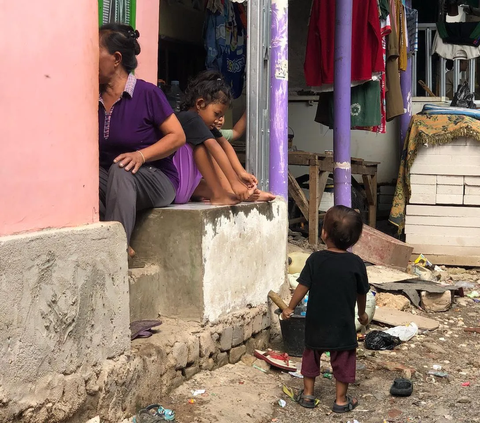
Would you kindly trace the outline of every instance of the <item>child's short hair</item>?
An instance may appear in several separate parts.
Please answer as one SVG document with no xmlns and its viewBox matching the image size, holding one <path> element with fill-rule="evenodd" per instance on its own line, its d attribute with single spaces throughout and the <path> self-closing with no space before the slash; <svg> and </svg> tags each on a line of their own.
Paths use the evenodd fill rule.
<svg viewBox="0 0 480 423">
<path fill-rule="evenodd" d="M 337 249 L 346 250 L 358 242 L 363 229 L 363 223 L 360 214 L 351 208 L 340 205 L 338 205 L 329 209 L 326 214 L 323 221 L 323 228 L 327 234 L 328 237 Z"/>
<path fill-rule="evenodd" d="M 203 98 L 207 106 L 212 103 L 218 103 L 230 106 L 233 98 L 229 87 L 226 83 L 221 73 L 214 71 L 203 71 L 194 78 L 190 80 L 185 92 L 184 100 L 181 106 L 181 110 L 184 111 L 188 110 L 194 107 L 198 99 Z"/>
</svg>

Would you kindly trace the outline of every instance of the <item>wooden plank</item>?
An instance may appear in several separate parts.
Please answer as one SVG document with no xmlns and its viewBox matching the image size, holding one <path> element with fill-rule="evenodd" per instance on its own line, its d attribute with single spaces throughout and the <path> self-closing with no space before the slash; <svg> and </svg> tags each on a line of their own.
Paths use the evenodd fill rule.
<svg viewBox="0 0 480 423">
<path fill-rule="evenodd" d="M 321 201 L 325 190 L 329 175 L 329 172 L 321 172 L 319 178 L 317 186 L 317 205 L 316 209 L 319 210 Z"/>
<path fill-rule="evenodd" d="M 318 197 L 319 166 L 317 161 L 312 161 L 314 163 L 310 162 L 309 171 L 309 215 L 308 219 L 309 223 L 309 243 L 312 245 L 317 245 L 319 237 L 319 230 L 318 225 L 319 221 L 318 216 L 318 207 L 319 209 Z"/>
<path fill-rule="evenodd" d="M 431 157 L 436 155 L 465 156 L 480 156 L 480 143 L 477 143 L 477 145 L 465 146 L 448 145 L 438 146 L 438 148 L 429 148 L 423 151 L 421 155 L 422 157 L 427 156 Z"/>
<path fill-rule="evenodd" d="M 411 184 L 411 192 L 412 196 L 427 194 L 433 194 L 433 196 L 436 192 L 436 185 L 420 184 Z"/>
<path fill-rule="evenodd" d="M 478 267 L 480 266 L 480 256 L 456 255 L 434 254 L 428 254 L 428 258 L 431 263 L 437 265 L 459 266 Z M 418 255 L 413 254 L 410 260 L 414 260 Z"/>
<path fill-rule="evenodd" d="M 296 180 L 290 172 L 288 172 L 288 191 L 290 195 L 294 200 L 304 217 L 308 220 L 309 218 L 309 211 L 308 202 L 304 192 L 303 191 Z"/>
<path fill-rule="evenodd" d="M 416 205 L 408 205 L 406 209 L 406 215 L 427 216 L 462 217 L 476 217 L 480 216 L 480 207 L 464 207 L 442 206 Z"/>
<path fill-rule="evenodd" d="M 480 257 L 480 246 L 476 247 L 454 246 L 443 245 L 421 244 L 415 244 L 414 247 L 413 254 L 417 256 L 422 253 L 426 255 L 455 255 L 460 256 L 462 255 L 476 257 Z"/>
<path fill-rule="evenodd" d="M 439 185 L 464 185 L 464 176 L 444 175 L 437 175 L 436 179 L 436 183 Z"/>
<path fill-rule="evenodd" d="M 413 315 L 413 314 L 386 307 L 377 307 L 374 314 L 373 319 L 374 321 L 382 323 L 393 326 L 403 326 L 413 322 L 421 329 L 428 330 L 436 330 L 439 326 L 439 322 L 435 320 L 417 315 Z"/>
<path fill-rule="evenodd" d="M 436 195 L 436 201 L 435 199 L 436 204 L 447 204 L 445 205 L 455 204 L 462 205 L 464 201 L 463 198 L 464 198 L 462 193 L 462 195 L 439 194 Z"/>
<path fill-rule="evenodd" d="M 450 236 L 450 237 L 439 235 L 407 234 L 406 238 L 406 242 L 411 245 L 424 244 L 432 244 L 452 246 L 461 246 L 476 247 L 480 246 L 480 239 L 477 237 L 466 237 Z"/>
<path fill-rule="evenodd" d="M 464 188 L 463 184 L 459 185 L 451 185 L 437 184 L 437 191 L 436 189 L 437 194 L 454 195 L 463 195 L 464 193 Z"/>
<path fill-rule="evenodd" d="M 437 216 L 418 216 L 406 214 L 406 226 L 411 225 L 428 225 L 442 227 L 467 227 L 480 228 L 480 213 L 477 217 Z"/>
<path fill-rule="evenodd" d="M 432 205 L 436 204 L 436 194 L 434 191 L 433 193 L 425 194 L 412 194 L 409 200 L 409 204 L 417 204 L 428 205 Z"/>
<path fill-rule="evenodd" d="M 465 205 L 473 205 L 477 206 L 480 205 L 480 195 L 465 195 L 463 201 Z"/>
<path fill-rule="evenodd" d="M 480 246 L 480 228 L 472 227 L 455 227 L 445 226 L 441 227 L 432 225 L 415 225 L 410 224 L 405 227 L 405 232 L 407 235 L 411 234 L 422 235 L 426 235 L 450 237 L 466 238 L 471 237 L 479 237 L 478 244 Z"/>
<path fill-rule="evenodd" d="M 437 176 L 435 175 L 429 175 L 411 174 L 410 177 L 410 182 L 411 186 L 416 185 L 414 184 L 429 185 L 436 185 L 437 181 Z"/>
<path fill-rule="evenodd" d="M 480 176 L 466 176 L 464 179 L 464 181 L 465 185 L 472 186 L 480 186 Z"/>
<path fill-rule="evenodd" d="M 480 186 L 465 185 L 465 193 L 466 197 L 467 195 L 480 196 Z"/>
<path fill-rule="evenodd" d="M 462 165 L 471 166 L 476 166 L 480 165 L 480 156 L 471 155 L 473 156 L 469 156 L 467 152 L 465 155 L 440 155 L 430 154 L 421 156 L 417 156 L 411 168 L 414 169 L 418 166 L 422 165 L 439 166 L 449 166 L 453 165 L 464 166 Z M 420 173 L 422 172 L 415 171 L 415 173 Z M 462 169 L 460 167 L 459 171 L 460 173 Z M 459 173 L 456 175 L 461 176 L 461 174 Z"/>
<path fill-rule="evenodd" d="M 448 165 L 417 164 L 415 161 L 412 167 L 412 171 L 418 174 L 435 175 L 443 174 L 441 175 L 474 176 L 480 176 L 480 163 L 476 165 L 467 165 L 463 166 L 461 163 Z"/>
</svg>

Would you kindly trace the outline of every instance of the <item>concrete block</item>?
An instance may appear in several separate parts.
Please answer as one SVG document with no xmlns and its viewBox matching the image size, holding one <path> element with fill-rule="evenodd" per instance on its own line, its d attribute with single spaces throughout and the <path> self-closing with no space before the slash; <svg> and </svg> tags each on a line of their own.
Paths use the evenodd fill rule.
<svg viewBox="0 0 480 423">
<path fill-rule="evenodd" d="M 466 176 L 464 179 L 465 185 L 470 186 L 480 186 L 480 177 L 478 176 Z"/>
<path fill-rule="evenodd" d="M 187 364 L 191 364 L 197 361 L 199 357 L 200 351 L 200 344 L 199 337 L 195 336 L 189 336 L 187 340 L 187 345 L 188 353 Z"/>
<path fill-rule="evenodd" d="M 464 197 L 462 192 L 462 194 L 457 195 L 453 194 L 437 194 L 436 197 L 436 204 L 455 204 L 462 205 Z"/>
<path fill-rule="evenodd" d="M 437 195 L 441 194 L 450 195 L 463 195 L 464 193 L 464 186 L 462 185 L 449 185 L 443 184 L 441 185 L 437 184 Z"/>
<path fill-rule="evenodd" d="M 182 342 L 178 342 L 174 344 L 172 351 L 173 358 L 175 359 L 176 365 L 175 363 L 175 368 L 176 370 L 184 368 L 187 366 L 188 356 L 188 349 L 186 344 Z"/>
<path fill-rule="evenodd" d="M 446 175 L 437 175 L 436 180 L 437 185 L 450 185 L 463 186 L 464 184 L 464 177 L 462 176 Z"/>
<path fill-rule="evenodd" d="M 245 323 L 243 330 L 243 341 L 247 341 L 248 339 L 252 337 L 253 331 L 253 323 L 250 319 L 249 321 Z"/>
<path fill-rule="evenodd" d="M 210 357 L 215 351 L 215 344 L 212 338 L 210 331 L 206 331 L 201 333 L 199 337 L 200 357 Z"/>
<path fill-rule="evenodd" d="M 228 358 L 229 360 L 228 353 L 226 352 L 219 352 L 216 359 L 217 363 L 217 366 L 220 367 L 224 366 L 224 365 L 228 364 Z"/>
<path fill-rule="evenodd" d="M 464 201 L 462 202 L 466 205 L 480 205 L 480 195 L 465 195 L 463 199 Z"/>
<path fill-rule="evenodd" d="M 223 315 L 250 305 L 255 306 L 265 303 L 269 289 L 277 290 L 284 281 L 288 220 L 286 203 L 281 199 L 268 203 L 248 203 L 230 207 L 199 204 L 190 204 L 151 210 L 139 216 L 132 240 L 132 247 L 136 250 L 138 259 L 158 266 L 161 270 L 156 283 L 157 289 L 154 297 L 159 311 L 164 316 L 215 322 Z"/>
<path fill-rule="evenodd" d="M 2 396 L 14 404 L 34 395 L 35 386 L 64 375 L 71 375 L 80 368 L 89 369 L 99 366 L 108 359 L 117 357 L 130 350 L 129 305 L 126 243 L 125 232 L 119 223 L 101 223 L 72 228 L 48 230 L 0 238 L 0 343 L 3 347 L 0 357 Z M 86 395 L 84 380 L 82 394 Z"/>
<path fill-rule="evenodd" d="M 414 247 L 407 244 L 385 234 L 364 224 L 362 235 L 358 243 L 352 247 L 353 252 L 361 257 L 365 261 L 378 265 L 386 265 L 401 270 L 405 270 L 407 266 Z"/>
<path fill-rule="evenodd" d="M 411 174 L 410 177 L 410 184 L 413 185 L 419 184 L 426 185 L 436 185 L 437 177 L 436 175 L 429 175 L 415 174 Z"/>
<path fill-rule="evenodd" d="M 237 363 L 246 352 L 246 345 L 242 345 L 231 349 L 229 355 L 229 361 L 232 365 L 233 364 Z"/>
<path fill-rule="evenodd" d="M 243 337 L 244 333 L 243 328 L 242 326 L 236 326 L 235 328 L 234 326 L 233 333 L 232 346 L 235 347 L 243 343 Z"/>
<path fill-rule="evenodd" d="M 271 319 L 269 314 L 267 313 L 262 316 L 262 330 L 269 328 L 271 325 Z"/>
<path fill-rule="evenodd" d="M 265 350 L 268 347 L 270 339 L 270 332 L 268 329 L 261 332 L 254 337 L 254 341 L 255 349 Z"/>
<path fill-rule="evenodd" d="M 440 312 L 449 310 L 452 304 L 452 295 L 451 291 L 447 291 L 443 293 L 430 293 L 423 291 L 421 293 L 421 304 L 424 309 L 429 312 Z"/>
<path fill-rule="evenodd" d="M 262 315 L 256 315 L 253 320 L 252 323 L 252 330 L 253 334 L 255 334 L 259 333 L 262 329 Z"/>
<path fill-rule="evenodd" d="M 183 374 L 184 372 L 184 375 L 187 380 L 190 379 L 196 374 L 200 372 L 200 370 L 199 366 L 190 366 L 192 367 L 185 368 Z"/>
<path fill-rule="evenodd" d="M 160 311 L 157 298 L 159 290 L 161 291 L 160 267 L 156 265 L 148 265 L 142 268 L 129 269 L 130 306 L 130 321 L 157 319 Z"/>
<path fill-rule="evenodd" d="M 226 351 L 230 350 L 232 346 L 233 336 L 233 327 L 227 326 L 222 331 L 220 337 L 220 350 L 222 351 Z"/>
</svg>

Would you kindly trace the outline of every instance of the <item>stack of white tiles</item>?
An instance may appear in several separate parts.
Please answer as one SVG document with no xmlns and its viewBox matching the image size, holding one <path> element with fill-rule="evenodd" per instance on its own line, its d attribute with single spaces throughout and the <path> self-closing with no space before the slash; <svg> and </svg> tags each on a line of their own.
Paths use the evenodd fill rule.
<svg viewBox="0 0 480 423">
<path fill-rule="evenodd" d="M 446 145 L 420 148 L 411 169 L 410 181 L 411 187 L 411 196 L 406 211 L 406 242 L 414 246 L 414 254 L 422 253 L 436 263 L 443 264 L 480 266 L 480 142 L 472 139 L 460 138 Z"/>
</svg>

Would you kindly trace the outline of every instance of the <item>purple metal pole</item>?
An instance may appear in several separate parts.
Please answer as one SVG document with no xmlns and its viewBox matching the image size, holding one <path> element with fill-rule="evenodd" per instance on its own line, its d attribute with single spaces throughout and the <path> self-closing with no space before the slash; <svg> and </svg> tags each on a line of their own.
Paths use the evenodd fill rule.
<svg viewBox="0 0 480 423">
<path fill-rule="evenodd" d="M 286 201 L 288 197 L 288 77 L 288 0 L 272 0 L 271 9 L 271 31 L 270 70 L 271 74 L 270 93 L 270 151 L 269 160 L 270 166 L 269 171 L 270 191 L 276 195 L 282 196 Z"/>
<path fill-rule="evenodd" d="M 334 143 L 333 147 L 334 157 L 334 201 L 335 205 L 340 205 L 351 206 L 351 155 L 350 151 L 351 135 L 351 53 L 352 31 L 352 18 L 353 0 L 336 0 L 335 22 L 334 71 L 334 126 L 333 139 Z"/>
<path fill-rule="evenodd" d="M 413 56 L 409 55 L 407 63 L 407 67 L 406 71 L 402 72 L 400 77 L 402 97 L 403 97 L 404 109 L 407 112 L 400 116 L 400 138 L 399 142 L 400 152 L 404 151 L 403 150 L 406 135 L 409 127 L 412 114 L 412 101 L 411 97 L 412 81 L 412 57 Z M 406 6 L 412 7 L 412 0 L 406 0 Z"/>
</svg>

